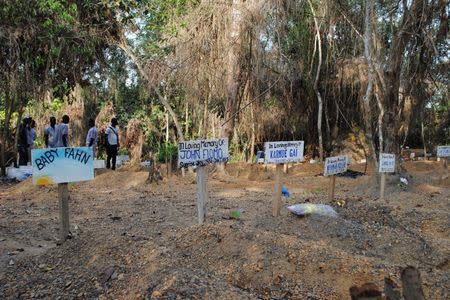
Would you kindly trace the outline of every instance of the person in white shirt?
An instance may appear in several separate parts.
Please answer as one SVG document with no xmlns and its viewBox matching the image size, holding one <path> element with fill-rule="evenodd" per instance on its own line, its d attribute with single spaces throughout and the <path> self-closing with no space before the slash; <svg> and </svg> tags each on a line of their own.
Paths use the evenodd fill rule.
<svg viewBox="0 0 450 300">
<path fill-rule="evenodd" d="M 111 121 L 110 125 L 108 127 L 105 132 L 107 143 L 107 148 L 106 146 L 107 154 L 107 163 L 106 165 L 107 169 L 112 168 L 110 169 L 115 170 L 116 166 L 116 159 L 118 152 L 119 145 L 118 130 L 116 127 L 118 123 L 116 118 L 112 118 Z M 111 159 L 112 161 L 112 167 L 111 164 Z"/>
<path fill-rule="evenodd" d="M 44 129 L 44 136 L 45 144 L 46 148 L 54 148 L 55 146 L 55 137 L 56 123 L 56 119 L 54 116 L 50 117 L 50 125 Z"/>
<path fill-rule="evenodd" d="M 93 155 L 94 160 L 96 156 L 95 155 L 97 145 L 98 137 L 98 130 L 95 125 L 95 120 L 91 119 L 89 121 L 89 126 L 90 128 L 86 137 L 86 146 L 88 147 L 92 147 Z"/>
<path fill-rule="evenodd" d="M 54 141 L 55 147 L 69 147 L 69 131 L 68 124 L 70 119 L 69 116 L 65 115 L 62 118 L 62 122 L 56 126 L 55 133 Z"/>
</svg>

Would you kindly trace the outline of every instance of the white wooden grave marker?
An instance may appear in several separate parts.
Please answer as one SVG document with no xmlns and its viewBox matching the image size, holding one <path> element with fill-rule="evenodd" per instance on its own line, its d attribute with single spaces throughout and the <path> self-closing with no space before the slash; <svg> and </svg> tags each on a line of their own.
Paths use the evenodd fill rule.
<svg viewBox="0 0 450 300">
<path fill-rule="evenodd" d="M 337 156 L 335 157 L 330 157 L 326 158 L 324 168 L 324 176 L 331 176 L 330 178 L 329 191 L 329 200 L 331 203 L 334 199 L 335 189 L 335 182 L 336 174 L 343 173 L 347 171 L 348 163 L 348 157 L 346 156 Z"/>
<path fill-rule="evenodd" d="M 441 177 L 441 183 L 447 175 L 447 168 L 448 162 L 450 155 L 450 145 L 443 145 L 437 147 L 437 156 L 438 158 L 442 158 L 443 162 L 443 168 L 444 173 Z"/>
<path fill-rule="evenodd" d="M 179 142 L 178 149 L 178 165 L 180 168 L 197 167 L 197 200 L 198 220 L 199 224 L 203 224 L 205 217 L 205 210 L 207 199 L 207 186 L 206 182 L 207 180 L 204 167 L 209 164 L 222 163 L 227 162 L 229 158 L 228 145 L 228 140 L 226 137 L 221 139 L 201 140 L 185 141 Z"/>
<path fill-rule="evenodd" d="M 395 156 L 394 154 L 384 153 L 380 153 L 379 160 L 379 173 L 381 173 L 380 186 L 380 199 L 382 200 L 384 199 L 385 189 L 386 177 L 386 173 L 391 173 L 395 172 Z"/>
<path fill-rule="evenodd" d="M 93 152 L 91 147 L 62 147 L 58 148 L 33 149 L 31 155 L 32 155 L 33 177 L 33 184 L 38 185 L 58 184 L 58 191 L 60 211 L 60 239 L 62 243 L 68 238 L 70 230 L 69 215 L 69 198 L 68 183 L 90 180 L 94 179 L 94 165 Z"/>
<path fill-rule="evenodd" d="M 281 206 L 282 200 L 281 201 L 282 178 L 282 164 L 297 162 L 305 160 L 303 156 L 304 151 L 304 141 L 281 141 L 277 142 L 265 142 L 265 164 L 276 164 L 275 178 L 275 182 L 274 195 L 272 205 L 272 214 L 275 218 L 280 215 Z"/>
</svg>

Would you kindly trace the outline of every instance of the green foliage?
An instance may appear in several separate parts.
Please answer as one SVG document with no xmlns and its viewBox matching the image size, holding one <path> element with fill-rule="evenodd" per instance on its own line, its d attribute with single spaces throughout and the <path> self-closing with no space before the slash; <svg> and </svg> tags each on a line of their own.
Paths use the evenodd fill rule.
<svg viewBox="0 0 450 300">
<path fill-rule="evenodd" d="M 40 136 L 38 135 L 35 141 L 35 147 L 38 148 L 43 148 L 45 145 L 44 137 L 42 136 Z"/>
<path fill-rule="evenodd" d="M 171 157 L 173 162 L 175 160 L 177 159 L 178 149 L 177 145 L 174 144 L 170 142 L 166 143 L 168 144 L 164 144 L 159 148 L 157 158 L 160 163 L 164 163 L 166 160 L 166 159 L 169 161 Z"/>
<path fill-rule="evenodd" d="M 237 220 L 241 219 L 242 215 L 242 212 L 239 210 L 233 210 L 232 212 L 231 210 L 230 216 L 232 219 L 236 219 Z"/>
<path fill-rule="evenodd" d="M 120 148 L 118 151 L 118 155 L 129 155 L 129 153 L 128 149 L 124 148 Z"/>
</svg>

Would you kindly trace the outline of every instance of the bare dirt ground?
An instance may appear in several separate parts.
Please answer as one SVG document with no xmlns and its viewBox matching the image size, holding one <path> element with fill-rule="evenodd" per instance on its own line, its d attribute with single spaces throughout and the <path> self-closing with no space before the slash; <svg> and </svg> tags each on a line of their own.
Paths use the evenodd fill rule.
<svg viewBox="0 0 450 300">
<path fill-rule="evenodd" d="M 450 299 L 450 179 L 439 180 L 443 170 L 437 162 L 407 162 L 410 185 L 404 190 L 398 187 L 398 176 L 389 176 L 386 201 L 378 200 L 377 189 L 368 175 L 354 178 L 338 177 L 336 200 L 345 200 L 344 208 L 327 201 L 328 179 L 320 176 L 321 166 L 306 164 L 295 165 L 283 179 L 292 196 L 285 201 L 280 218 L 271 217 L 271 202 L 273 186 L 273 171 L 262 166 L 235 164 L 227 166 L 228 175 L 210 174 L 206 224 L 197 226 L 195 176 L 191 174 L 184 178 L 174 176 L 159 185 L 145 184 L 147 173 L 134 171 L 102 172 L 94 181 L 70 185 L 70 219 L 73 238 L 61 245 L 56 245 L 59 224 L 57 192 L 55 187 L 33 187 L 30 181 L 12 185 L 0 184 L 0 299 L 50 298 L 55 299 L 169 299 L 349 299 L 349 287 L 373 281 L 381 290 L 386 276 L 398 283 L 401 269 L 411 264 L 419 269 L 427 299 Z M 339 214 L 338 218 L 311 216 L 300 218 L 287 212 L 286 205 L 305 202 L 331 204 Z M 242 210 L 242 217 L 237 220 L 229 217 L 232 210 Z M 353 170 L 362 170 L 364 166 L 352 166 Z"/>
</svg>

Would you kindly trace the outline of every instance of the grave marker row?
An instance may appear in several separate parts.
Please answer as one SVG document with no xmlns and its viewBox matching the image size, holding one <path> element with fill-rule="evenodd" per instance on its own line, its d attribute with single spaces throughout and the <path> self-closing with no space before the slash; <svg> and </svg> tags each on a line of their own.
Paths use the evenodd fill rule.
<svg viewBox="0 0 450 300">
<path fill-rule="evenodd" d="M 67 183 L 94 179 L 94 159 L 91 147 L 62 147 L 49 149 L 32 149 L 33 175 L 33 184 L 37 185 L 58 184 L 59 202 L 60 202 L 61 240 L 65 240 L 69 233 L 69 207 L 68 203 L 69 195 Z M 204 222 L 205 214 L 205 205 L 207 198 L 206 174 L 204 168 L 207 164 L 224 163 L 229 161 L 228 138 L 212 139 L 185 141 L 179 143 L 178 164 L 179 168 L 197 167 L 197 200 L 198 220 L 200 224 Z M 276 216 L 280 215 L 281 201 L 281 190 L 282 164 L 299 162 L 304 160 L 304 141 L 265 142 L 265 164 L 276 164 L 275 183 L 272 214 Z M 347 171 L 348 161 L 347 155 L 326 158 L 324 166 L 324 176 L 330 176 L 329 200 L 333 202 L 335 187 L 335 175 Z M 380 191 L 382 199 L 384 197 L 385 173 L 395 172 L 395 154 L 380 153 L 379 168 L 382 178 Z M 447 164 L 447 159 L 450 155 L 450 146 L 437 146 L 437 157 L 444 158 L 444 168 Z"/>
</svg>

